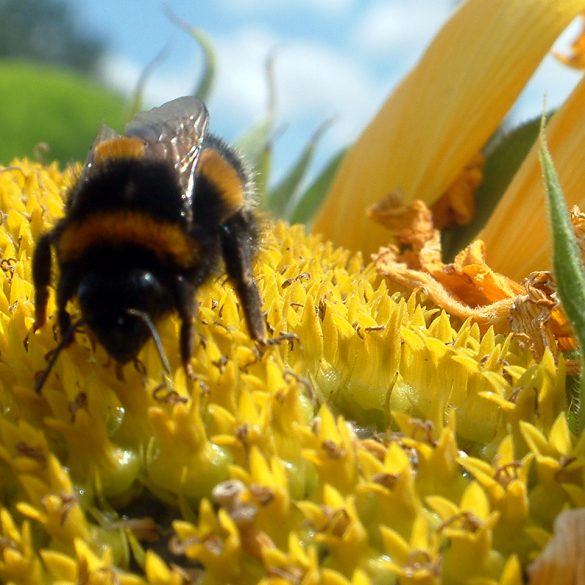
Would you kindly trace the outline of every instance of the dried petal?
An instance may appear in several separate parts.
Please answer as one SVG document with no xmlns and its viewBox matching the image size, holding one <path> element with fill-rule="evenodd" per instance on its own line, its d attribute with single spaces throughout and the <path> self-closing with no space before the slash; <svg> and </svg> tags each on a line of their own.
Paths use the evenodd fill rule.
<svg viewBox="0 0 585 585">
<path fill-rule="evenodd" d="M 529 585 L 550 585 L 554 584 L 571 585 L 585 585 L 585 509 L 564 511 L 559 515 L 555 523 L 553 536 L 540 556 L 531 566 L 529 570 L 530 580 Z"/>
</svg>

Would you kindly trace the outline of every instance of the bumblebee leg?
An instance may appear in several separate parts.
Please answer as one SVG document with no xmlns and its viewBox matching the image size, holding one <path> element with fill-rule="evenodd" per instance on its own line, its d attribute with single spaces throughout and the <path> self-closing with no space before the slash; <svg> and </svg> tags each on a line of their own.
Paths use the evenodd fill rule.
<svg viewBox="0 0 585 585">
<path fill-rule="evenodd" d="M 194 319 L 197 308 L 194 286 L 183 276 L 179 276 L 175 282 L 175 302 L 178 313 L 181 320 L 180 337 L 180 349 L 182 364 L 189 378 L 192 374 L 190 363 L 191 358 L 194 351 Z"/>
<path fill-rule="evenodd" d="M 56 293 L 57 313 L 57 317 L 61 338 L 64 339 L 71 328 L 71 318 L 66 309 L 67 302 L 72 298 L 75 293 L 77 283 L 77 279 L 72 272 L 66 270 L 62 270 Z M 73 340 L 73 334 L 68 339 L 68 341 L 65 346 L 69 345 Z"/>
<path fill-rule="evenodd" d="M 56 348 L 48 354 L 48 360 L 47 367 L 40 373 L 35 382 L 35 392 L 40 393 L 52 370 L 56 362 L 58 357 L 63 349 L 70 345 L 73 340 L 76 329 L 79 324 L 75 324 L 69 327 L 69 329 L 64 332 L 60 341 Z"/>
<path fill-rule="evenodd" d="M 246 210 L 241 210 L 221 226 L 221 238 L 223 254 L 227 273 L 231 279 L 239 297 L 244 313 L 251 338 L 259 341 L 266 340 L 266 327 L 261 310 L 262 300 L 253 276 L 251 267 L 255 248 L 256 235 L 251 226 L 253 225 L 246 216 Z"/>
<path fill-rule="evenodd" d="M 49 294 L 48 287 L 50 283 L 52 262 L 51 255 L 52 233 L 47 233 L 40 238 L 36 246 L 33 257 L 32 274 L 35 291 L 35 319 L 33 327 L 33 332 L 42 327 L 46 321 L 47 313 L 47 306 Z"/>
</svg>

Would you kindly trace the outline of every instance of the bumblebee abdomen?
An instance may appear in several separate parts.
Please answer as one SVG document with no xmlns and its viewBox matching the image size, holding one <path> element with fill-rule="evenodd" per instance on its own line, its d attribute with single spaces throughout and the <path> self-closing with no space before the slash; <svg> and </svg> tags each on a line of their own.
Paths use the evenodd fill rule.
<svg viewBox="0 0 585 585">
<path fill-rule="evenodd" d="M 60 263 L 74 262 L 78 261 L 94 248 L 102 248 L 106 246 L 110 249 L 123 248 L 128 246 L 145 249 L 161 261 L 180 269 L 187 269 L 197 264 L 202 256 L 201 244 L 192 238 L 180 224 L 162 220 L 147 213 L 136 210 L 121 209 L 95 212 L 80 220 L 67 222 L 55 243 Z"/>
<path fill-rule="evenodd" d="M 194 222 L 201 224 L 214 224 L 218 226 L 224 223 L 238 212 L 250 205 L 253 200 L 253 187 L 252 174 L 240 157 L 236 155 L 232 149 L 220 139 L 212 135 L 208 135 L 204 142 L 197 170 L 195 189 L 193 200 Z"/>
<path fill-rule="evenodd" d="M 160 161 L 143 158 L 104 159 L 104 161 L 95 165 L 87 177 L 82 177 L 71 193 L 68 217 L 70 221 L 82 220 L 95 214 L 103 212 L 125 211 L 140 212 L 164 221 L 186 226 L 188 222 L 185 200 L 175 169 L 165 161 Z"/>
</svg>

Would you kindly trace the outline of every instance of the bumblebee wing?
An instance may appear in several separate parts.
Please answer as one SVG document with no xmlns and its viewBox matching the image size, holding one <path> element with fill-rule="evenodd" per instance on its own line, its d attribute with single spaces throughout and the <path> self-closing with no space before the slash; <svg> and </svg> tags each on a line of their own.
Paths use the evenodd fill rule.
<svg viewBox="0 0 585 585">
<path fill-rule="evenodd" d="M 119 137 L 120 135 L 113 129 L 104 124 L 103 123 L 93 142 L 85 161 L 83 168 L 81 177 L 83 178 L 89 174 L 93 168 L 96 161 L 96 157 L 97 147 L 102 143 Z"/>
<path fill-rule="evenodd" d="M 113 129 L 105 124 L 102 125 L 95 139 L 91 150 L 93 151 L 96 145 L 107 140 L 110 140 L 119 137 L 119 134 Z"/>
<path fill-rule="evenodd" d="M 91 173 L 95 165 L 97 149 L 100 144 L 109 140 L 113 140 L 121 136 L 116 131 L 103 123 L 90 148 L 82 168 L 79 180 L 80 184 L 85 181 Z M 68 205 L 72 205 L 75 198 L 75 192 L 73 192 L 69 200 Z"/>
<path fill-rule="evenodd" d="M 206 106 L 197 98 L 188 96 L 175 99 L 149 111 L 137 114 L 127 125 L 125 129 L 126 136 L 138 138 L 145 142 L 145 155 L 161 160 L 168 161 L 176 170 L 180 180 L 187 208 L 190 209 L 196 168 L 201 150 L 201 146 L 207 130 L 209 116 Z"/>
</svg>

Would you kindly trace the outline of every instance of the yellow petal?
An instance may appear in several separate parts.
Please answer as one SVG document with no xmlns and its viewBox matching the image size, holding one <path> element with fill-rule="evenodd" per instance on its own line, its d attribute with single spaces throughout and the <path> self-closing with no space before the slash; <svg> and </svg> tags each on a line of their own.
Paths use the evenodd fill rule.
<svg viewBox="0 0 585 585">
<path fill-rule="evenodd" d="M 538 155 L 538 144 L 535 144 L 499 203 L 486 226 L 479 236 L 485 242 L 490 255 L 490 263 L 493 268 L 516 280 L 533 271 L 544 270 L 551 267 L 551 239 L 544 185 Z M 551 153 L 568 206 L 578 205 L 585 209 L 585 81 L 582 80 L 565 103 L 552 118 L 547 130 L 547 139 Z"/>
<path fill-rule="evenodd" d="M 370 253 L 388 241 L 388 233 L 365 217 L 365 209 L 397 189 L 403 194 L 405 204 L 419 198 L 431 204 L 442 195 L 496 129 L 533 72 L 560 33 L 585 5 L 585 0 L 567 0 L 556 2 L 553 9 L 549 0 L 469 0 L 461 5 L 434 40 L 420 62 L 396 89 L 345 157 L 327 199 L 316 220 L 314 229 L 339 244 Z"/>
</svg>

